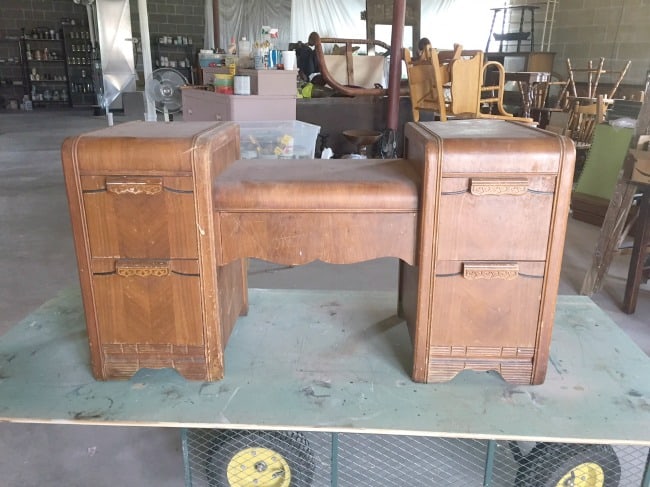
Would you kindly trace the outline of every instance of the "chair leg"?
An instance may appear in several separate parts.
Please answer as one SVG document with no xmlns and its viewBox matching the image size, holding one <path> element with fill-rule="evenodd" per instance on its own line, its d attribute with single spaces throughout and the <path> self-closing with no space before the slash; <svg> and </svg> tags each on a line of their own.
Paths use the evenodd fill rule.
<svg viewBox="0 0 650 487">
<path fill-rule="evenodd" d="M 581 287 L 580 294 L 589 296 L 600 290 L 601 286 L 615 252 L 619 246 L 619 240 L 625 226 L 626 221 L 636 190 L 636 185 L 623 181 L 619 181 L 612 197 L 601 229 L 598 243 L 593 256 L 592 264 L 584 279 Z"/>
<path fill-rule="evenodd" d="M 637 222 L 637 230 L 634 241 L 633 251 L 631 257 L 630 264 L 623 303 L 623 311 L 628 314 L 634 313 L 636 307 L 639 290 L 643 274 L 648 245 L 650 245 L 650 189 L 646 188 L 640 202 L 639 215 Z"/>
</svg>

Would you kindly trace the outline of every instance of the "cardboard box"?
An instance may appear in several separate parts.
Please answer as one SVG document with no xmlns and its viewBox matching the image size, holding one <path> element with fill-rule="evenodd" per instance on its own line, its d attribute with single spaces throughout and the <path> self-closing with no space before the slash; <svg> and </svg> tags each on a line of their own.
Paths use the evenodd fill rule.
<svg viewBox="0 0 650 487">
<path fill-rule="evenodd" d="M 248 75 L 251 79 L 251 94 L 257 95 L 280 96 L 296 96 L 297 92 L 297 80 L 298 70 L 289 71 L 272 69 L 266 70 L 244 69 L 238 69 L 238 75 Z"/>
</svg>

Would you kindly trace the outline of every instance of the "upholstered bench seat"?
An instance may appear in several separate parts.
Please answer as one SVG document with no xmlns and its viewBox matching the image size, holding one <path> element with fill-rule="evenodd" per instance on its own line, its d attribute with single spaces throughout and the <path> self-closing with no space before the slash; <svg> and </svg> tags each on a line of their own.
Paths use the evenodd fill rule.
<svg viewBox="0 0 650 487">
<path fill-rule="evenodd" d="M 419 183 L 418 177 L 407 160 L 239 160 L 227 167 L 214 182 L 213 202 L 217 219 L 217 231 L 230 238 L 223 239 L 219 259 L 222 264 L 244 257 L 254 257 L 274 262 L 295 265 L 317 260 L 333 263 L 351 263 L 382 257 L 396 257 L 410 263 L 415 261 Z"/>
</svg>

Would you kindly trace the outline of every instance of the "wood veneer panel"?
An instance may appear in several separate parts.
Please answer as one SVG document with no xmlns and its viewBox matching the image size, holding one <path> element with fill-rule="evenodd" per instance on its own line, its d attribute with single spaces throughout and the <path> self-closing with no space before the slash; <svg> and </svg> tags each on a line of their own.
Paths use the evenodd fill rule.
<svg viewBox="0 0 650 487">
<path fill-rule="evenodd" d="M 239 156 L 239 132 L 235 124 L 191 123 L 162 124 L 131 122 L 66 139 L 62 148 L 62 160 L 71 215 L 94 376 L 99 379 L 127 378 L 142 367 L 172 367 L 189 379 L 214 380 L 223 377 L 223 350 L 237 315 L 246 310 L 245 265 L 241 260 L 223 269 L 217 269 L 215 253 L 218 240 L 213 223 L 212 180 Z"/>
</svg>

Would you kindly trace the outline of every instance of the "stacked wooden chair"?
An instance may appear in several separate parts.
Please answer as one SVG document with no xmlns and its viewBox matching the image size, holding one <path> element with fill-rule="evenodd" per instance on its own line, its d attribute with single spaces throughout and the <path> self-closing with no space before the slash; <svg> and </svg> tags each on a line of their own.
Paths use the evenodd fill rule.
<svg viewBox="0 0 650 487">
<path fill-rule="evenodd" d="M 601 57 L 596 64 L 590 59 L 586 68 L 574 68 L 570 59 L 567 59 L 568 80 L 560 96 L 562 98 L 567 95 L 568 102 L 567 106 L 569 114 L 566 133 L 575 141 L 578 150 L 588 150 L 591 146 L 595 125 L 604 122 L 607 109 L 611 105 L 621 83 L 631 63 L 629 60 L 620 71 L 604 70 L 605 58 Z M 612 75 L 612 84 L 607 92 L 599 94 L 599 86 L 604 74 Z M 586 79 L 584 93 L 578 93 L 576 82 L 576 76 L 582 76 Z"/>
<path fill-rule="evenodd" d="M 419 59 L 413 59 L 408 49 L 403 49 L 403 57 L 406 64 L 413 117 L 414 121 L 419 121 L 421 111 L 435 112 L 441 121 L 446 121 L 448 117 L 463 118 L 483 118 L 512 120 L 532 123 L 532 119 L 517 117 L 505 110 L 503 103 L 505 80 L 505 71 L 502 64 L 493 61 L 485 62 L 483 51 L 477 50 L 467 51 L 457 44 L 452 51 L 439 51 L 428 45 Z"/>
</svg>

